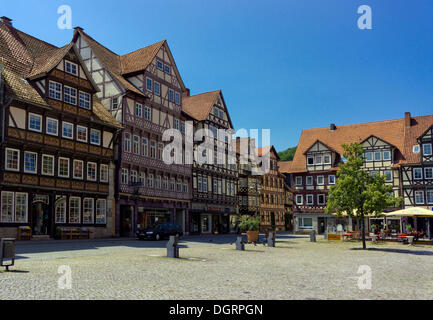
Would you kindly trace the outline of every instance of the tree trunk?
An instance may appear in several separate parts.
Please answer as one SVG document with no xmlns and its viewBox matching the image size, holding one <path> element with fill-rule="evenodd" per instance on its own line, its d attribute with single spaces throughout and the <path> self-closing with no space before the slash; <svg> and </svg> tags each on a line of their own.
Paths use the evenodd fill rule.
<svg viewBox="0 0 433 320">
<path fill-rule="evenodd" d="M 363 245 L 363 250 L 367 249 L 366 248 L 366 244 L 365 231 L 365 223 L 364 214 L 361 210 L 361 230 L 362 234 L 361 234 Z"/>
</svg>

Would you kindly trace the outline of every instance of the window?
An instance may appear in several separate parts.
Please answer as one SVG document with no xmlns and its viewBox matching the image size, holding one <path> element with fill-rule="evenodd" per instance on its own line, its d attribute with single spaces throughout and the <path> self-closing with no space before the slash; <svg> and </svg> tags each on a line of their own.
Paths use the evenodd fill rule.
<svg viewBox="0 0 433 320">
<path fill-rule="evenodd" d="M 146 185 L 146 176 L 145 172 L 140 172 L 140 176 L 139 179 L 142 187 L 145 187 Z"/>
<path fill-rule="evenodd" d="M 418 204 L 424 204 L 424 191 L 418 191 L 420 190 L 416 191 L 415 192 L 415 203 Z"/>
<path fill-rule="evenodd" d="M 142 104 L 136 103 L 135 106 L 135 116 L 140 117 L 140 119 L 143 115 L 143 108 Z"/>
<path fill-rule="evenodd" d="M 28 202 L 28 194 L 26 193 L 16 193 L 15 201 L 15 222 L 20 223 L 25 223 L 27 222 Z"/>
<path fill-rule="evenodd" d="M 365 160 L 369 162 L 372 161 L 373 161 L 373 156 L 372 152 L 366 152 L 365 155 Z"/>
<path fill-rule="evenodd" d="M 42 116 L 36 114 L 30 113 L 29 114 L 29 130 L 35 131 L 38 132 L 42 132 Z"/>
<path fill-rule="evenodd" d="M 80 160 L 73 160 L 73 178 L 76 179 L 83 179 L 83 170 L 84 162 Z"/>
<path fill-rule="evenodd" d="M 315 156 L 315 164 L 318 165 L 322 164 L 322 156 L 318 155 L 319 156 Z"/>
<path fill-rule="evenodd" d="M 119 103 L 118 102 L 118 98 L 116 97 L 117 98 L 112 98 L 111 103 L 111 109 L 113 110 L 117 110 L 118 108 Z"/>
<path fill-rule="evenodd" d="M 171 74 L 171 67 L 167 65 L 164 65 L 164 72 L 168 73 L 166 74 Z"/>
<path fill-rule="evenodd" d="M 106 222 L 106 200 L 104 199 L 99 199 L 97 200 L 96 201 L 96 224 L 105 224 Z"/>
<path fill-rule="evenodd" d="M 299 224 L 298 224 L 300 228 L 312 228 L 313 226 L 313 219 L 311 218 L 298 218 L 299 220 L 298 219 Z"/>
<path fill-rule="evenodd" d="M 69 159 L 67 158 L 59 158 L 58 161 L 58 176 L 61 177 L 68 178 L 69 176 Z"/>
<path fill-rule="evenodd" d="M 86 224 L 93 224 L 94 220 L 94 199 L 92 198 L 84 198 L 83 201 L 83 223 Z"/>
<path fill-rule="evenodd" d="M 19 165 L 20 151 L 15 149 L 6 148 L 5 158 L 5 164 L 6 170 L 13 171 L 19 171 Z"/>
<path fill-rule="evenodd" d="M 74 75 L 78 75 L 78 68 L 77 64 L 73 63 L 69 61 L 65 61 L 65 70 L 66 72 Z"/>
<path fill-rule="evenodd" d="M 314 203 L 314 196 L 310 194 L 306 196 L 307 205 L 313 205 Z"/>
<path fill-rule="evenodd" d="M 317 176 L 317 185 L 324 185 L 324 176 Z"/>
<path fill-rule="evenodd" d="M 161 189 L 161 183 L 162 179 L 161 181 L 161 176 L 157 175 L 159 176 L 156 176 L 155 184 L 155 188 L 157 189 Z"/>
<path fill-rule="evenodd" d="M 174 119 L 174 129 L 179 130 L 180 128 L 180 124 L 179 126 L 180 123 L 179 119 Z"/>
<path fill-rule="evenodd" d="M 161 143 L 159 143 L 158 146 L 158 159 L 161 160 L 162 160 L 164 145 Z"/>
<path fill-rule="evenodd" d="M 101 164 L 100 167 L 100 181 L 103 182 L 108 182 L 109 178 L 108 171 L 108 165 Z"/>
<path fill-rule="evenodd" d="M 314 157 L 310 156 L 308 157 L 307 158 L 307 165 L 314 165 Z"/>
<path fill-rule="evenodd" d="M 142 138 L 142 155 L 144 156 L 148 156 L 148 142 L 147 138 Z"/>
<path fill-rule="evenodd" d="M 385 172 L 384 170 L 385 180 L 387 182 L 392 182 L 393 180 L 393 174 L 391 170 L 386 170 Z"/>
<path fill-rule="evenodd" d="M 169 101 L 174 102 L 174 90 L 170 89 L 169 90 Z"/>
<path fill-rule="evenodd" d="M 189 186 L 187 181 L 185 180 L 184 179 L 183 187 L 183 191 L 184 193 L 188 193 L 189 191 Z"/>
<path fill-rule="evenodd" d="M 295 181 L 296 186 L 302 186 L 303 181 L 301 180 L 303 180 L 302 177 L 297 177 L 296 176 Z"/>
<path fill-rule="evenodd" d="M 153 174 L 149 174 L 148 177 L 148 184 L 147 184 L 149 188 L 153 188 L 154 186 L 154 176 Z"/>
<path fill-rule="evenodd" d="M 90 143 L 96 145 L 100 145 L 101 141 L 100 136 L 101 138 L 101 131 L 95 129 L 91 129 L 90 132 Z"/>
<path fill-rule="evenodd" d="M 146 88 L 148 91 L 153 92 L 153 83 L 152 79 L 148 78 L 146 78 Z"/>
<path fill-rule="evenodd" d="M 428 190 L 427 193 L 427 203 L 429 204 L 433 204 L 433 190 Z"/>
<path fill-rule="evenodd" d="M 122 168 L 121 175 L 121 180 L 122 184 L 128 184 L 129 182 L 129 170 L 127 169 Z"/>
<path fill-rule="evenodd" d="M 171 178 L 170 181 L 170 191 L 175 191 L 175 178 Z"/>
<path fill-rule="evenodd" d="M 65 138 L 69 139 L 73 139 L 73 125 L 72 123 L 64 122 L 62 124 L 62 137 Z"/>
<path fill-rule="evenodd" d="M 182 180 L 178 179 L 177 182 L 177 192 L 182 192 Z M 206 184 L 206 189 L 207 187 L 207 182 Z"/>
<path fill-rule="evenodd" d="M 205 176 L 203 177 L 202 178 L 202 192 L 207 193 L 208 193 L 208 178 L 209 177 Z"/>
<path fill-rule="evenodd" d="M 415 180 L 418 180 L 422 179 L 422 168 L 413 168 L 413 175 Z"/>
<path fill-rule="evenodd" d="M 155 81 L 154 84 L 154 92 L 156 95 L 160 95 L 160 83 L 159 83 Z"/>
<path fill-rule="evenodd" d="M 159 60 L 157 60 L 157 67 L 159 70 L 163 70 L 163 63 Z"/>
<path fill-rule="evenodd" d="M 81 126 L 77 126 L 77 140 L 83 142 L 87 142 L 87 138 L 88 130 L 86 127 Z"/>
<path fill-rule="evenodd" d="M 131 170 L 131 183 L 134 184 L 138 182 L 138 172 L 134 170 Z"/>
<path fill-rule="evenodd" d="M 425 179 L 433 179 L 433 168 L 431 167 L 427 168 L 424 168 L 424 173 Z"/>
<path fill-rule="evenodd" d="M 384 151 L 383 154 L 383 160 L 391 160 L 391 152 L 389 151 Z"/>
<path fill-rule="evenodd" d="M 62 196 L 62 197 L 57 196 L 59 197 L 56 197 L 55 212 L 55 222 L 58 223 L 66 223 L 66 207 L 67 209 L 66 202 L 66 197 Z"/>
<path fill-rule="evenodd" d="M 58 120 L 51 118 L 47 118 L 46 121 L 46 133 L 52 135 L 57 136 L 58 134 Z"/>
<path fill-rule="evenodd" d="M 97 169 L 97 164 L 92 162 L 88 162 L 87 165 L 87 180 L 94 181 L 98 180 L 97 179 L 96 175 Z"/>
<path fill-rule="evenodd" d="M 42 155 L 42 175 L 54 176 L 54 156 L 48 155 Z"/>
<path fill-rule="evenodd" d="M 37 173 L 37 153 L 29 152 L 24 152 L 24 172 L 29 173 Z"/>
<path fill-rule="evenodd" d="M 79 224 L 81 219 L 80 220 L 81 210 L 81 198 L 77 197 L 70 197 L 69 200 L 69 223 L 74 224 Z"/>
<path fill-rule="evenodd" d="M 175 93 L 175 102 L 178 106 L 179 105 L 181 104 L 181 100 L 180 93 L 176 92 Z"/>
<path fill-rule="evenodd" d="M 140 154 L 140 137 L 135 135 L 133 137 L 133 150 L 134 154 Z"/>
<path fill-rule="evenodd" d="M 324 155 L 324 164 L 331 164 L 331 156 L 329 155 Z"/>
<path fill-rule="evenodd" d="M 420 145 L 414 145 L 413 148 L 413 153 L 416 154 L 420 153 Z"/>
<path fill-rule="evenodd" d="M 1 194 L 1 221 L 4 222 L 13 222 L 14 220 L 14 193 L 12 192 L 2 191 Z"/>
<path fill-rule="evenodd" d="M 381 161 L 382 157 L 382 153 L 378 151 L 376 152 L 374 152 L 374 160 L 377 161 Z"/>
<path fill-rule="evenodd" d="M 328 178 L 328 184 L 332 185 L 335 184 L 336 180 L 335 179 L 335 175 L 329 175 Z"/>
<path fill-rule="evenodd" d="M 181 133 L 185 133 L 185 122 L 183 121 L 181 121 L 181 130 L 180 128 Z"/>
<path fill-rule="evenodd" d="M 156 158 L 156 143 L 155 141 L 151 141 L 150 144 L 150 157 L 152 158 Z"/>
<path fill-rule="evenodd" d="M 80 91 L 79 94 L 79 106 L 82 108 L 90 110 L 91 108 L 91 101 L 90 94 L 85 92 Z"/>
<path fill-rule="evenodd" d="M 325 195 L 323 194 L 319 194 L 317 197 L 317 201 L 318 205 L 325 205 Z"/>
<path fill-rule="evenodd" d="M 312 176 L 308 176 L 306 179 L 306 185 L 309 186 L 313 185 L 313 178 Z"/>
<path fill-rule="evenodd" d="M 426 156 L 431 156 L 432 154 L 432 144 L 430 143 L 426 144 L 423 144 L 423 155 Z"/>
<path fill-rule="evenodd" d="M 147 106 L 145 106 L 144 111 L 144 116 L 145 120 L 149 120 L 150 122 L 151 118 L 151 108 Z"/>
<path fill-rule="evenodd" d="M 168 190 L 168 178 L 169 177 L 165 176 L 163 178 L 163 188 L 164 190 Z"/>
<path fill-rule="evenodd" d="M 62 90 L 62 85 L 59 83 L 51 81 L 49 81 L 49 97 L 58 100 L 62 100 L 61 94 Z"/>
<path fill-rule="evenodd" d="M 69 86 L 64 86 L 64 100 L 65 102 L 70 104 L 75 105 L 77 104 L 77 91 L 75 88 L 67 87 Z"/>
<path fill-rule="evenodd" d="M 131 137 L 130 133 L 125 133 L 124 138 L 124 151 L 127 152 L 131 152 Z"/>
</svg>

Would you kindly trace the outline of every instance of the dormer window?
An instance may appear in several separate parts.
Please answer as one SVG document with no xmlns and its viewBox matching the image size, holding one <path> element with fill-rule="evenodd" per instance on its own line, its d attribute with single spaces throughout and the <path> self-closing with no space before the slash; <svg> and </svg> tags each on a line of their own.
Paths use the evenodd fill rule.
<svg viewBox="0 0 433 320">
<path fill-rule="evenodd" d="M 53 81 L 49 81 L 49 97 L 58 100 L 62 100 L 62 95 L 61 97 L 62 91 L 62 85 L 59 83 Z"/>
<path fill-rule="evenodd" d="M 420 146 L 418 145 L 414 145 L 413 148 L 413 153 L 415 154 L 419 154 L 420 152 Z"/>
<path fill-rule="evenodd" d="M 67 87 L 69 86 L 64 86 L 64 100 L 65 102 L 70 104 L 75 105 L 77 104 L 77 91 L 75 88 Z"/>
<path fill-rule="evenodd" d="M 79 106 L 86 109 L 90 110 L 90 103 L 91 99 L 90 98 L 90 94 L 89 94 L 85 92 L 80 91 L 79 94 Z"/>
<path fill-rule="evenodd" d="M 329 155 L 324 155 L 324 164 L 331 164 L 331 156 Z"/>
<path fill-rule="evenodd" d="M 69 61 L 65 61 L 65 70 L 66 72 L 77 76 L 78 74 L 78 65 Z"/>
<path fill-rule="evenodd" d="M 315 159 L 315 164 L 318 165 L 322 164 L 322 156 L 316 156 Z"/>
</svg>

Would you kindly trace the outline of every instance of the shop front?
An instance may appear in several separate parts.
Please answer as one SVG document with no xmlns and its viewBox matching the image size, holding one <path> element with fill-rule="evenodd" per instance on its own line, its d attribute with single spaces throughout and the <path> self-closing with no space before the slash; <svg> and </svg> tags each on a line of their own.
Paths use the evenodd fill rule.
<svg viewBox="0 0 433 320">
<path fill-rule="evenodd" d="M 237 232 L 238 216 L 235 208 L 213 205 L 215 206 L 208 206 L 204 204 L 193 203 L 191 212 L 190 213 L 190 230 L 191 234 L 220 234 L 235 233 Z"/>
</svg>

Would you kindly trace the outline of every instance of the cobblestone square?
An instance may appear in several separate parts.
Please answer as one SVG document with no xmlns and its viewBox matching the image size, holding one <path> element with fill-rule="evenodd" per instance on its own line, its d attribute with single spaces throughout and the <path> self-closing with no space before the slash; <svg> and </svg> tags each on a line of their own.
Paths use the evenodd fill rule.
<svg viewBox="0 0 433 320">
<path fill-rule="evenodd" d="M 286 235 L 278 236 L 276 248 L 271 248 L 260 245 L 247 245 L 244 252 L 234 250 L 235 236 L 186 237 L 182 239 L 180 251 L 181 259 L 169 259 L 165 257 L 165 241 L 157 242 L 131 239 L 123 240 L 64 241 L 41 243 L 27 243 L 21 242 L 17 244 L 17 259 L 11 273 L 0 272 L 0 299 L 239 299 L 430 299 L 433 293 L 433 268 L 432 263 L 433 249 L 429 246 L 419 245 L 412 247 L 398 243 L 380 243 L 376 245 L 368 243 L 369 250 L 363 251 L 359 242 L 329 242 L 319 238 L 317 243 L 310 243 L 308 237 Z M 372 273 L 372 289 L 362 290 L 358 289 L 358 270 L 361 265 L 370 266 Z M 72 289 L 59 289 L 58 281 L 61 276 L 58 272 L 60 266 L 69 266 L 72 273 Z"/>
</svg>

